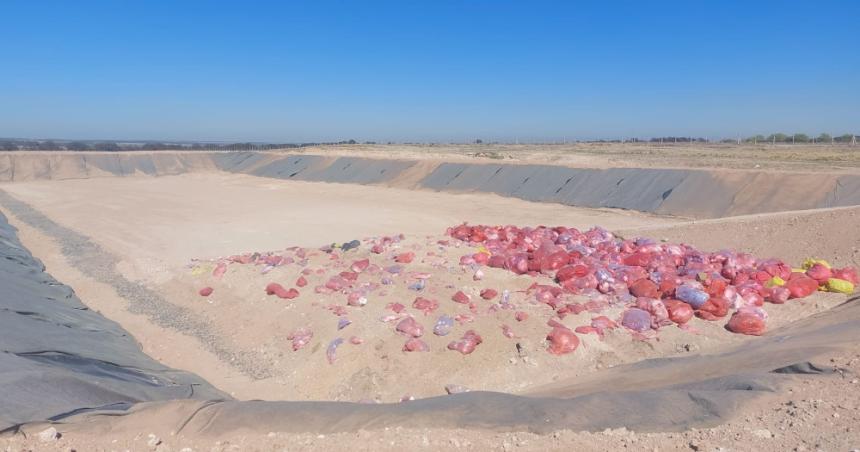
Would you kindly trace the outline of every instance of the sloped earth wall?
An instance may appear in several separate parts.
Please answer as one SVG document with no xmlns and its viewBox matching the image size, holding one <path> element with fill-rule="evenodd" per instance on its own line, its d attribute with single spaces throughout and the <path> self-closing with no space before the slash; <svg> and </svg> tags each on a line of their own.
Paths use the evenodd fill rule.
<svg viewBox="0 0 860 452">
<path fill-rule="evenodd" d="M 697 218 L 714 218 L 748 214 L 860 205 L 860 175 L 846 174 L 687 169 L 633 168 L 576 168 L 548 165 L 498 163 L 462 163 L 436 162 L 432 165 L 417 165 L 418 160 L 375 159 L 356 157 L 329 157 L 318 155 L 250 152 L 190 152 L 182 153 L 0 153 L 0 182 L 15 181 L 136 175 L 165 175 L 214 170 L 287 180 L 339 183 L 375 184 L 453 192 L 481 192 L 539 202 L 550 202 L 583 207 L 628 209 L 657 214 Z M 401 181 L 401 176 L 414 169 L 420 172 L 412 177 L 418 183 Z"/>
<path fill-rule="evenodd" d="M 138 402 L 192 398 L 201 400 L 230 398 L 197 376 L 165 367 L 143 353 L 133 338 L 117 324 L 88 309 L 78 298 L 71 288 L 60 283 L 44 271 L 44 266 L 23 247 L 4 215 L 0 212 L 0 352 L 0 431 L 28 421 L 51 419 L 71 414 L 83 409 L 102 407 L 123 408 Z"/>
</svg>

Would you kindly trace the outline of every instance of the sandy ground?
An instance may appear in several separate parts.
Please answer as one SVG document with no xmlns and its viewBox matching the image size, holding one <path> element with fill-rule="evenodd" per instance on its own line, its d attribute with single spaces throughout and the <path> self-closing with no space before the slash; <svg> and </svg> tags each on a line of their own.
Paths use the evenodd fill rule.
<svg viewBox="0 0 860 452">
<path fill-rule="evenodd" d="M 669 224 L 677 221 L 625 211 L 581 209 L 558 205 L 533 203 L 491 195 L 455 195 L 374 187 L 272 180 L 241 175 L 197 174 L 179 176 L 74 180 L 5 184 L 1 188 L 61 224 L 93 239 L 116 260 L 118 271 L 131 281 L 152 286 L 172 304 L 187 308 L 191 315 L 211 326 L 217 336 L 225 338 L 226 354 L 207 345 L 208 331 L 190 330 L 181 331 L 152 321 L 117 293 L 117 288 L 81 271 L 64 256 L 56 240 L 10 216 L 26 246 L 45 263 L 49 272 L 75 289 L 87 304 L 127 328 L 140 342 L 145 352 L 167 365 L 195 372 L 239 399 L 333 398 L 354 399 L 380 397 L 370 390 L 383 384 L 382 369 L 366 369 L 358 359 L 351 365 L 353 378 L 373 382 L 363 392 L 359 383 L 350 392 L 337 388 L 351 385 L 342 376 L 328 373 L 316 363 L 303 363 L 302 358 L 287 352 L 285 336 L 300 322 L 321 322 L 334 329 L 336 317 L 319 309 L 297 314 L 294 306 L 272 303 L 261 290 L 272 279 L 287 284 L 297 277 L 295 268 L 264 278 L 248 268 L 226 279 L 217 294 L 205 301 L 195 294 L 200 285 L 210 283 L 191 277 L 187 265 L 192 258 L 209 258 L 243 252 L 272 250 L 295 246 L 318 246 L 379 234 L 409 232 L 410 244 L 425 243 L 423 236 L 443 234 L 446 227 L 463 222 L 533 224 L 544 222 L 589 227 L 597 223 L 612 228 Z M 439 394 L 444 386 L 436 383 L 423 394 L 405 386 L 388 388 L 387 400 L 408 393 L 416 395 Z M 398 301 L 408 305 L 414 298 L 394 300 L 407 294 L 403 289 L 362 316 L 367 319 L 379 317 L 387 301 Z M 315 368 L 318 373 L 294 372 L 292 366 Z M 377 354 L 399 351 L 400 342 Z M 248 359 L 244 367 L 234 362 L 237 356 Z M 324 345 L 316 344 L 315 354 L 324 354 Z M 545 375 L 540 368 L 532 367 L 531 373 Z M 530 282 L 523 280 L 516 285 L 527 286 Z M 319 283 L 314 275 L 311 287 Z M 505 376 L 497 375 L 499 385 Z"/>
<path fill-rule="evenodd" d="M 275 180 L 243 175 L 216 173 L 196 173 L 181 176 L 108 178 L 0 184 L 0 188 L 47 214 L 62 224 L 94 238 L 108 250 L 124 258 L 123 272 L 151 277 L 160 273 L 158 266 L 182 266 L 192 257 L 212 257 L 254 250 L 265 250 L 297 246 L 317 247 L 328 243 L 348 241 L 360 237 L 408 232 L 413 236 L 444 233 L 445 228 L 467 221 L 473 224 L 563 224 L 586 228 L 598 224 L 611 229 L 671 224 L 673 220 L 630 211 L 585 209 L 559 205 L 534 203 L 487 194 L 462 194 L 455 196 L 443 193 L 366 186 Z"/>
<path fill-rule="evenodd" d="M 70 265 L 56 239 L 10 215 L 25 245 L 46 264 L 49 273 L 73 287 L 88 305 L 119 322 L 140 341 L 144 351 L 167 365 L 195 372 L 240 399 L 303 399 L 396 401 L 407 395 L 418 397 L 443 394 L 445 384 L 512 392 L 650 357 L 716 352 L 749 339 L 727 333 L 720 324 L 695 320 L 699 335 L 673 328 L 660 332 L 660 341 L 634 341 L 625 333 L 610 334 L 604 342 L 589 336 L 576 356 L 548 356 L 541 341 L 550 314 L 518 293 L 534 281 L 489 268 L 480 282 L 455 264 L 466 249 L 436 244 L 445 228 L 466 220 L 472 223 L 555 224 L 584 227 L 596 224 L 631 235 L 643 234 L 692 244 L 708 249 L 745 246 L 763 255 L 799 259 L 815 249 L 817 256 L 856 266 L 860 235 L 860 208 L 756 216 L 709 222 L 688 222 L 617 211 L 599 211 L 533 203 L 487 195 L 456 195 L 346 185 L 275 181 L 238 175 L 195 174 L 177 177 L 75 180 L 10 184 L 0 187 L 62 225 L 95 240 L 107 254 L 123 257 L 116 268 L 125 277 L 154 289 L 169 302 L 188 310 L 232 352 L 256 363 L 251 372 L 211 351 L 199 336 L 160 325 L 132 311 L 115 289 Z M 814 385 L 800 379 L 779 405 L 751 406 L 740 419 L 717 429 L 676 434 L 632 435 L 626 432 L 588 433 L 563 432 L 550 436 L 453 431 L 379 431 L 318 437 L 314 435 L 253 435 L 218 444 L 204 442 L 186 444 L 164 437 L 164 445 L 208 450 L 291 449 L 324 450 L 343 448 L 343 441 L 363 441 L 369 450 L 428 448 L 464 448 L 474 450 L 618 449 L 709 450 L 719 446 L 738 450 L 779 449 L 800 445 L 808 449 L 840 450 L 856 444 L 857 433 L 838 432 L 856 421 L 857 397 L 842 399 L 839 393 L 856 388 L 856 380 L 834 378 L 829 385 Z M 314 294 L 312 288 L 365 256 L 380 267 L 391 266 L 390 254 L 370 255 L 366 250 L 350 251 L 336 261 L 324 253 L 308 251 L 309 285 L 291 302 L 264 295 L 263 287 L 274 280 L 290 287 L 301 272 L 297 265 L 282 266 L 263 276 L 254 266 L 231 265 L 222 280 L 211 277 L 211 264 L 201 260 L 189 267 L 189 259 L 300 246 L 314 248 L 324 244 L 402 232 L 408 235 L 395 251 L 414 250 L 419 257 L 406 271 L 430 273 L 426 296 L 440 301 L 440 309 L 431 316 L 415 315 L 428 330 L 439 313 L 470 314 L 468 309 L 449 300 L 457 289 L 475 295 L 483 287 L 512 291 L 512 301 L 531 318 L 518 323 L 509 311 L 471 313 L 476 319 L 459 326 L 446 338 L 426 336 L 430 353 L 402 353 L 403 337 L 394 332 L 394 325 L 380 321 L 390 301 L 410 306 L 415 296 L 405 277 L 373 296 L 365 307 L 349 309 L 350 326 L 337 330 L 339 318 L 326 307 L 344 302 L 343 296 Z M 845 297 L 822 293 L 809 299 L 769 309 L 772 328 L 839 304 Z M 463 356 L 443 348 L 466 329 L 476 329 L 486 340 L 474 354 Z M 116 448 L 146 449 L 148 431 L 118 432 Z M 316 335 L 307 347 L 294 353 L 286 336 L 299 326 L 311 326 Z M 342 344 L 334 364 L 327 363 L 324 350 L 331 339 L 361 337 L 362 345 Z M 839 355 L 832 358 L 856 374 L 857 356 Z M 564 319 L 572 327 L 588 322 L 589 313 Z M 195 291 L 206 284 L 216 288 L 212 297 L 202 298 Z M 14 437 L 8 445 L 25 447 L 35 442 Z M 88 440 L 70 434 L 65 441 L 86 445 Z M 519 337 L 507 338 L 500 331 L 504 323 Z M 789 408 L 803 418 L 789 426 Z M 99 446 L 113 449 L 106 436 Z M 66 447 L 62 441 L 42 446 Z"/>
<path fill-rule="evenodd" d="M 860 145 L 762 144 L 730 144 L 676 143 L 558 143 L 554 144 L 438 144 L 434 145 L 418 144 L 320 146 L 283 150 L 289 153 L 303 152 L 313 154 L 368 156 L 384 158 L 424 159 L 447 161 L 504 161 L 508 163 L 546 163 L 577 167 L 602 168 L 636 167 L 679 168 L 697 168 L 778 171 L 820 171 L 830 173 L 860 173 Z"/>
</svg>

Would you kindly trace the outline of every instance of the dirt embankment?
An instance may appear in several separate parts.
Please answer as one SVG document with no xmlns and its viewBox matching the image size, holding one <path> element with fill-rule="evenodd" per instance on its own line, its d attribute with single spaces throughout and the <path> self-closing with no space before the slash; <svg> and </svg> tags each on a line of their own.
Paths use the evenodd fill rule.
<svg viewBox="0 0 860 452">
<path fill-rule="evenodd" d="M 513 159 L 492 159 L 460 155 L 457 159 L 442 160 L 432 147 L 427 155 L 418 150 L 383 152 L 375 148 L 354 150 L 347 148 L 311 148 L 296 152 L 224 152 L 84 153 L 0 153 L 0 182 L 144 175 L 156 176 L 196 172 L 224 171 L 285 180 L 372 185 L 461 193 L 466 192 L 490 193 L 532 201 L 596 208 L 619 208 L 666 215 L 696 218 L 711 218 L 758 213 L 860 205 L 860 173 L 849 168 L 828 171 L 822 166 L 803 166 L 787 171 L 782 169 L 746 168 L 655 167 L 651 161 L 632 159 L 643 163 L 639 168 L 630 164 L 614 167 L 602 167 L 600 158 L 589 159 L 590 153 L 580 150 L 577 159 L 549 157 L 568 155 L 556 150 L 542 154 L 526 154 Z M 724 161 L 714 157 L 717 164 Z"/>
</svg>

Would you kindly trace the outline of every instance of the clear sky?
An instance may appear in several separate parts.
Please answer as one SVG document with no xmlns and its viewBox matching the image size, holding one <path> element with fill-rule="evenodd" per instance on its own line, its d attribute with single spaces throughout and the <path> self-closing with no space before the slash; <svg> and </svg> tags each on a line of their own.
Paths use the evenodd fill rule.
<svg viewBox="0 0 860 452">
<path fill-rule="evenodd" d="M 860 132 L 860 0 L 756 1 L 752 0 L 612 1 L 399 0 L 395 1 L 92 1 L 2 0 L 0 8 L 0 136 L 40 138 L 259 141 L 291 142 L 350 139 L 388 141 L 532 140 L 579 139 L 672 135 L 720 137 L 776 132 L 833 133 Z"/>
</svg>

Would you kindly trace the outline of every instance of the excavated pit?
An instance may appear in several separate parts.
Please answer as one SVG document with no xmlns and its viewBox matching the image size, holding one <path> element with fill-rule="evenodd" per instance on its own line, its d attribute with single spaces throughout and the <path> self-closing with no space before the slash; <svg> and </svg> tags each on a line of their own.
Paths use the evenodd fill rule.
<svg viewBox="0 0 860 452">
<path fill-rule="evenodd" d="M 447 227 L 466 221 L 473 224 L 603 226 L 626 237 L 639 235 L 692 244 L 708 251 L 726 247 L 796 263 L 812 254 L 840 266 L 858 266 L 860 176 L 840 173 L 773 173 L 735 170 L 571 168 L 547 165 L 394 160 L 271 153 L 161 153 L 139 154 L 0 154 L 0 209 L 17 231 L 3 225 L 4 287 L 21 294 L 2 312 L 13 333 L 4 335 L 4 369 L 3 392 L 17 396 L 0 414 L 1 429 L 57 418 L 86 433 L 106 422 L 131 423 L 153 418 L 163 419 L 165 431 L 181 427 L 187 434 L 221 437 L 240 431 L 337 432 L 393 426 L 457 427 L 546 432 L 562 429 L 599 430 L 624 426 L 641 431 L 669 431 L 724 423 L 745 400 L 777 391 L 788 370 L 830 351 L 848 349 L 860 338 L 857 306 L 843 295 L 817 294 L 804 301 L 774 308 L 768 335 L 760 339 L 731 335 L 719 325 L 699 321 L 700 335 L 678 330 L 662 331 L 658 342 L 645 343 L 619 333 L 601 341 L 589 337 L 578 352 L 561 357 L 546 354 L 542 342 L 548 315 L 531 306 L 531 323 L 508 320 L 518 338 L 503 337 L 498 318 L 480 318 L 468 326 L 486 336 L 480 351 L 466 357 L 444 349 L 449 339 L 428 340 L 432 352 L 418 356 L 401 352 L 403 339 L 378 319 L 391 301 L 410 305 L 415 294 L 400 286 L 352 314 L 343 338 L 362 337 L 363 345 L 343 344 L 333 365 L 325 359 L 326 345 L 339 334 L 337 317 L 324 308 L 336 300 L 307 291 L 294 301 L 274 300 L 261 290 L 270 280 L 292 284 L 302 268 L 284 266 L 262 276 L 258 268 L 232 268 L 222 279 L 213 280 L 206 260 L 245 252 L 308 248 L 385 235 L 406 234 L 401 246 L 425 257 L 408 270 L 431 273 L 441 300 L 457 287 L 476 291 L 485 286 L 517 292 L 530 286 L 532 278 L 489 269 L 483 282 L 431 263 L 445 258 L 454 266 L 466 248 L 436 249 Z M 309 324 L 317 334 L 308 348 L 293 352 L 287 334 Z M 342 257 L 386 263 L 363 248 Z M 466 386 L 475 392 L 444 397 L 448 384 Z M 328 255 L 318 252 L 309 259 L 311 268 L 326 268 Z M 52 375 L 43 388 L 32 390 L 32 375 Z M 196 291 L 211 284 L 214 295 L 200 298 Z M 47 266 L 45 274 L 26 249 Z M 311 288 L 324 277 L 310 274 Z M 399 404 L 404 395 L 420 399 Z M 377 400 L 381 405 L 347 403 Z"/>
</svg>

